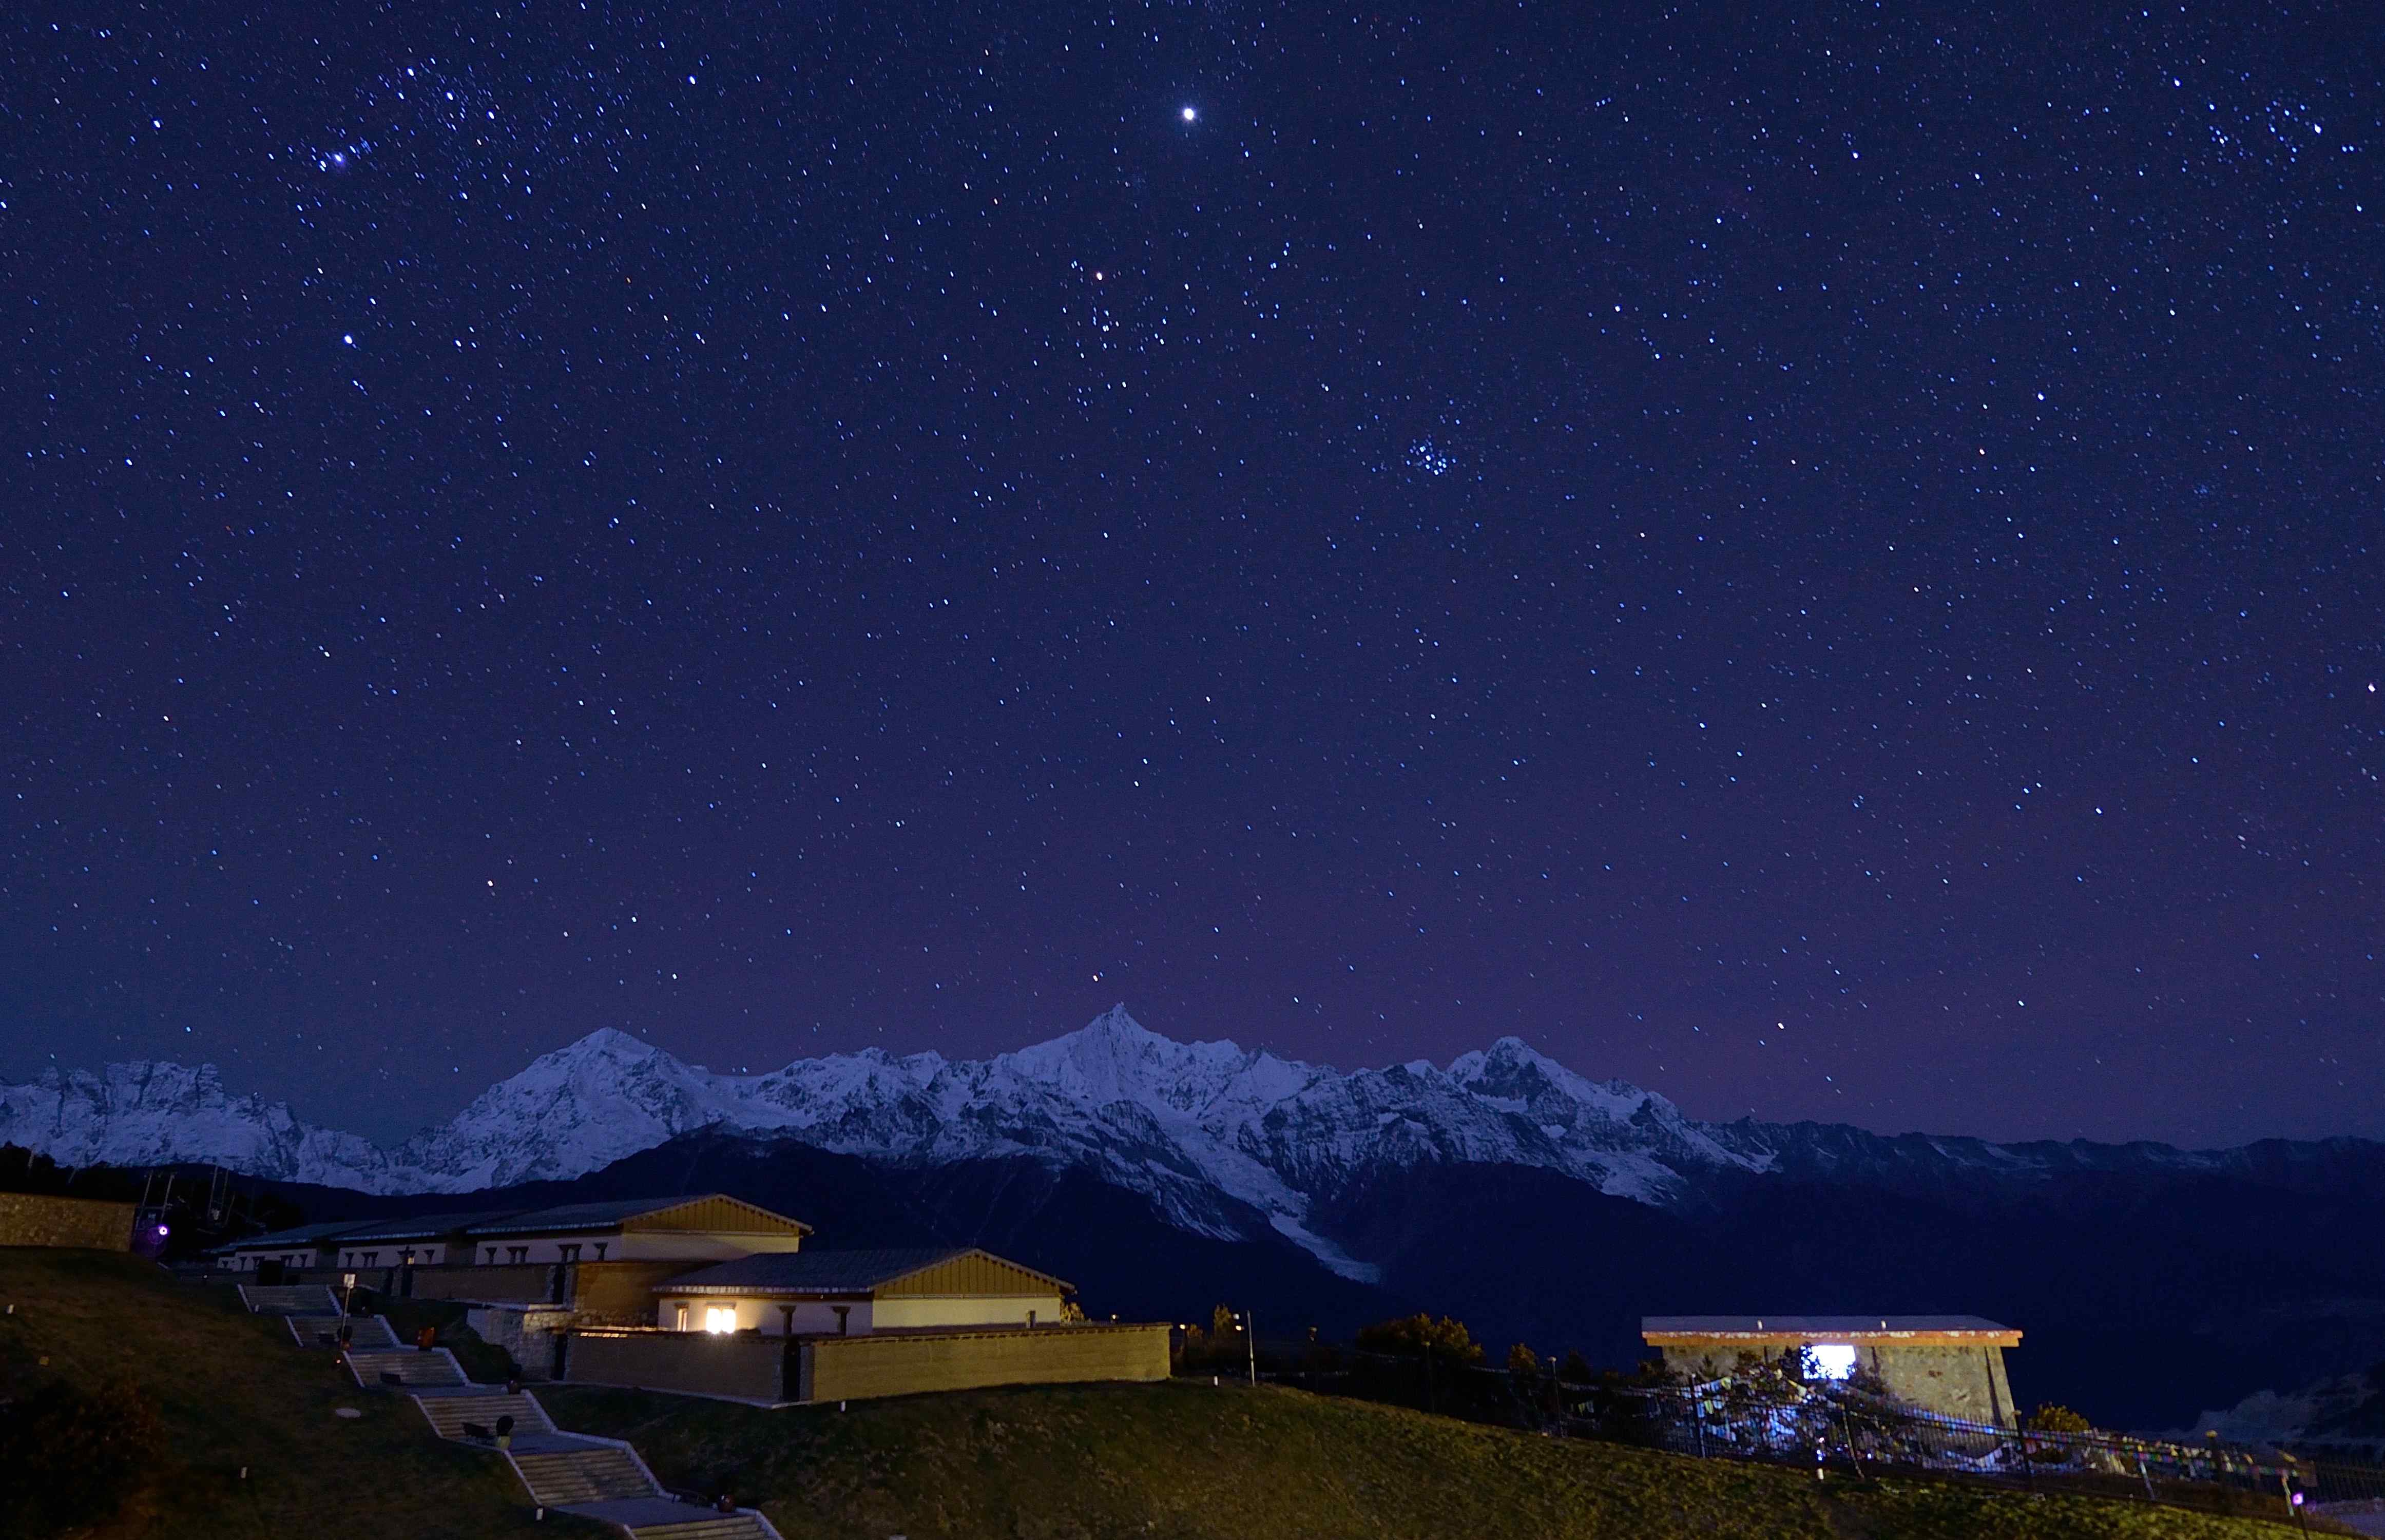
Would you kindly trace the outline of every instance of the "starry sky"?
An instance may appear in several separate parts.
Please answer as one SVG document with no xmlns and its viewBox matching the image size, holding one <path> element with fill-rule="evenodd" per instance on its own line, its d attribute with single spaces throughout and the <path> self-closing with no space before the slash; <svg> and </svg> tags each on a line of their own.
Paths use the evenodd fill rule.
<svg viewBox="0 0 2385 1540">
<path fill-rule="evenodd" d="M 1266 4 L 242 4 L 19 13 L 0 42 L 0 1077 L 146 1057 L 208 1062 L 315 1120 L 394 1138 L 585 1031 L 615 1025 L 718 1070 L 870 1046 L 972 1058 L 1053 1035 L 1122 1000 L 1150 1027 L 1348 1066 L 1450 1056 L 1513 1033 L 1584 1072 L 1659 1088 L 1693 1112 L 2027 1137 L 2385 1136 L 2385 70 L 2375 9 L 2341 5 L 1455 5 L 1423 12 Z"/>
</svg>

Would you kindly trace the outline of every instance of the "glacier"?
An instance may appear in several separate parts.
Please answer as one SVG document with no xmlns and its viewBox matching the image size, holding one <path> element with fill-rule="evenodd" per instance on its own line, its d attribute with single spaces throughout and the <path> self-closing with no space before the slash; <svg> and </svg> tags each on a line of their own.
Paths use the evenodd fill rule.
<svg viewBox="0 0 2385 1540">
<path fill-rule="evenodd" d="M 2108 1171 L 2229 1171 L 2320 1181 L 2342 1140 L 2302 1146 L 2275 1141 L 2219 1152 L 2072 1141 L 2001 1145 L 1972 1137 L 1879 1133 L 1839 1124 L 1696 1121 L 1662 1096 L 1618 1080 L 1590 1081 L 1511 1036 L 1440 1066 L 1425 1061 L 1345 1071 L 1217 1041 L 1182 1043 L 1145 1029 L 1120 1005 L 1064 1036 L 978 1061 L 869 1051 L 798 1059 L 767 1074 L 717 1074 L 615 1029 L 594 1031 L 481 1093 L 452 1119 L 390 1147 L 299 1121 L 285 1104 L 228 1091 L 214 1067 L 140 1062 L 0 1083 L 0 1138 L 75 1166 L 212 1162 L 249 1175 L 381 1194 L 465 1193 L 541 1180 L 570 1180 L 697 1130 L 796 1141 L 829 1151 L 917 1168 L 1006 1158 L 1078 1170 L 1142 1196 L 1170 1224 L 1220 1239 L 1248 1239 L 1263 1224 L 1345 1277 L 1373 1283 L 1380 1270 L 1320 1233 L 1314 1216 L 1363 1183 L 1426 1165 L 1494 1164 L 1557 1171 L 1608 1195 L 1658 1207 L 1692 1203 L 1735 1177 L 1779 1175 L 1958 1196 L 1991 1185 Z"/>
<path fill-rule="evenodd" d="M 1560 1171 L 1614 1195 L 1660 1204 L 1679 1194 L 1687 1168 L 1766 1169 L 1767 1156 L 1722 1143 L 1662 1096 L 1618 1081 L 1590 1082 L 1510 1036 L 1441 1068 L 1423 1062 L 1346 1072 L 1219 1042 L 1178 1042 L 1143 1027 L 1121 1004 L 1068 1034 L 980 1061 L 871 1051 L 800 1059 L 763 1075 L 719 1075 L 613 1028 L 595 1031 L 483 1092 L 445 1124 L 423 1130 L 393 1149 L 300 1121 L 284 1104 L 228 1092 L 213 1066 L 115 1064 L 99 1072 L 50 1070 L 30 1083 L 0 1083 L 0 1137 L 71 1165 L 214 1162 L 247 1174 L 379 1193 L 462 1193 L 532 1181 L 571 1179 L 699 1128 L 790 1138 L 836 1152 L 907 1165 L 1014 1157 L 1086 1168 L 1109 1183 L 1143 1195 L 1173 1224 L 1224 1239 L 1243 1236 L 1251 1210 L 1342 1275 L 1371 1282 L 1376 1270 L 1307 1227 L 1311 1204 L 1363 1174 L 1430 1161 L 1516 1163 Z"/>
</svg>

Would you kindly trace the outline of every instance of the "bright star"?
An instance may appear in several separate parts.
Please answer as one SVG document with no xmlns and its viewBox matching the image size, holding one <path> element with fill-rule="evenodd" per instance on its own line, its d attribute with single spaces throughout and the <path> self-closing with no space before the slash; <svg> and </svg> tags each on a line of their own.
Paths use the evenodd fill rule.
<svg viewBox="0 0 2385 1540">
<path fill-rule="evenodd" d="M 1197 110 L 1192 106 L 1188 105 L 1182 107 L 1180 111 L 1181 119 L 1188 124 L 1197 120 Z"/>
</svg>

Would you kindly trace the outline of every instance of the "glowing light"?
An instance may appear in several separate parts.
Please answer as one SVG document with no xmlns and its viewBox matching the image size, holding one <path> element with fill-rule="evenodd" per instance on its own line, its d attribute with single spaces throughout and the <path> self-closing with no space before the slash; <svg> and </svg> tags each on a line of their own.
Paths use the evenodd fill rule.
<svg viewBox="0 0 2385 1540">
<path fill-rule="evenodd" d="M 705 1312 L 705 1329 L 707 1333 L 723 1334 L 735 1333 L 737 1327 L 737 1313 L 734 1306 L 707 1306 Z"/>
<path fill-rule="evenodd" d="M 1855 1367 L 1857 1351 L 1853 1345 L 1818 1344 L 1809 1346 L 1807 1349 L 1814 1376 L 1823 1380 L 1841 1381 L 1850 1378 Z"/>
<path fill-rule="evenodd" d="M 1180 119 L 1188 124 L 1197 120 L 1197 111 L 1193 106 L 1187 105 L 1180 109 Z"/>
</svg>

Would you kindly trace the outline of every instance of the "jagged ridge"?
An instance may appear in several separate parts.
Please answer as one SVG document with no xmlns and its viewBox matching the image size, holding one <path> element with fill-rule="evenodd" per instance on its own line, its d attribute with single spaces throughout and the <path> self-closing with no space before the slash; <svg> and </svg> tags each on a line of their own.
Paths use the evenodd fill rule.
<svg viewBox="0 0 2385 1540">
<path fill-rule="evenodd" d="M 762 1076 L 718 1075 L 611 1028 L 594 1032 L 487 1090 L 443 1126 L 423 1131 L 393 1150 L 299 1121 L 285 1105 L 227 1093 L 214 1069 L 137 1063 L 0 1086 L 0 1137 L 75 1164 L 211 1160 L 258 1175 L 378 1192 L 463 1192 L 542 1179 L 571 1179 L 700 1127 L 792 1137 L 825 1149 L 914 1166 L 1018 1155 L 1084 1169 L 1150 1199 L 1173 1224 L 1222 1238 L 1243 1234 L 1252 1209 L 1344 1276 L 1371 1280 L 1376 1270 L 1307 1228 L 1312 1203 L 1366 1178 L 1426 1163 L 1518 1165 L 1557 1171 L 1611 1194 L 1657 1205 L 1679 1199 L 1701 1179 L 1723 1173 L 1886 1176 L 1904 1184 L 2145 1164 L 2191 1166 L 2214 1161 L 2162 1146 L 2004 1146 L 1809 1124 L 1699 1124 L 1664 1097 L 1619 1081 L 1590 1082 L 1511 1037 L 1440 1068 L 1426 1061 L 1345 1072 L 1217 1042 L 1181 1044 L 1144 1029 L 1120 1005 L 1073 1033 L 979 1062 L 876 1051 L 799 1060 Z"/>
</svg>

